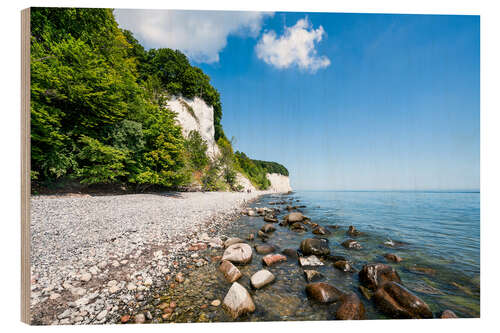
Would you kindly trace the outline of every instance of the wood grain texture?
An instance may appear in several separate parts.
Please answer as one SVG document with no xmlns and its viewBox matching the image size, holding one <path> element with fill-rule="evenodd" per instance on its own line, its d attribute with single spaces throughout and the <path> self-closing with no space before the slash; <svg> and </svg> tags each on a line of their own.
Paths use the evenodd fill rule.
<svg viewBox="0 0 500 333">
<path fill-rule="evenodd" d="M 30 8 L 21 11 L 21 113 L 21 321 L 28 324 L 30 323 L 30 294 L 31 290 L 30 265 L 30 184 L 30 87 Z"/>
</svg>

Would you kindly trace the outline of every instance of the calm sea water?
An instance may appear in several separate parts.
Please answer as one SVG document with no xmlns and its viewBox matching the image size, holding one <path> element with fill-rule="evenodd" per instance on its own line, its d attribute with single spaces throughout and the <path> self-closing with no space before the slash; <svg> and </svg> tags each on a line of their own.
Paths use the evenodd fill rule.
<svg viewBox="0 0 500 333">
<path fill-rule="evenodd" d="M 300 191 L 289 195 L 265 195 L 253 203 L 251 207 L 273 207 L 282 209 L 277 218 L 281 221 L 287 213 L 285 205 L 306 205 L 300 210 L 314 222 L 325 227 L 335 225 L 340 226 L 327 236 L 331 254 L 345 256 L 358 272 L 367 263 L 387 263 L 397 270 L 404 285 L 427 303 L 437 318 L 443 310 L 450 309 L 460 317 L 480 317 L 480 194 L 468 192 L 377 192 Z M 256 312 L 239 318 L 238 321 L 296 320 L 334 320 L 335 305 L 319 304 L 308 299 L 305 293 L 306 280 L 302 269 L 294 259 L 267 268 L 277 277 L 272 284 L 258 290 L 251 289 L 250 277 L 263 267 L 262 256 L 255 253 L 251 264 L 238 267 L 244 276 L 237 281 L 249 290 L 256 305 Z M 171 320 L 182 322 L 199 320 L 232 321 L 228 314 L 220 308 L 196 309 L 193 305 L 217 298 L 222 300 L 230 286 L 214 264 L 205 266 L 189 274 L 190 283 L 182 290 L 172 289 L 165 299 L 177 299 L 190 310 L 179 314 Z M 329 261 L 323 266 L 314 267 L 323 275 L 322 280 L 344 291 L 357 293 L 365 306 L 367 319 L 381 319 L 388 318 L 379 312 L 371 300 L 365 298 L 360 291 L 358 274 L 339 271 Z M 276 229 L 267 241 L 281 250 L 287 248 L 298 249 L 303 238 L 318 237 L 310 231 L 297 233 L 276 224 Z M 246 239 L 250 233 L 255 234 L 265 223 L 261 217 L 242 216 L 227 227 L 226 236 Z M 355 239 L 363 245 L 361 250 L 345 249 L 340 244 L 350 237 L 345 233 L 351 224 L 364 234 Z M 404 258 L 401 263 L 388 262 L 383 255 L 387 253 L 394 253 Z M 207 255 L 220 255 L 223 250 L 207 250 Z M 252 246 L 264 243 L 257 236 L 254 241 L 248 241 Z M 281 205 L 270 205 L 271 201 L 286 201 Z M 393 241 L 400 246 L 387 246 L 388 239 Z"/>
</svg>

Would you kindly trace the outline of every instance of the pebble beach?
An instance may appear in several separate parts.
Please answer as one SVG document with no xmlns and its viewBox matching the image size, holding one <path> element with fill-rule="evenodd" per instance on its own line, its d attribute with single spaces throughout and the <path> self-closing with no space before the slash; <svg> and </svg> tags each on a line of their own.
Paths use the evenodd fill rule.
<svg viewBox="0 0 500 333">
<path fill-rule="evenodd" d="M 144 298 L 150 293 L 168 283 L 170 276 L 175 277 L 177 268 L 190 264 L 200 267 L 207 264 L 206 260 L 197 258 L 189 252 L 189 246 L 198 239 L 205 246 L 217 248 L 222 246 L 220 234 L 224 227 L 235 218 L 244 206 L 267 192 L 237 193 L 233 192 L 138 194 L 107 196 L 32 196 L 31 203 L 31 315 L 33 324 L 47 325 L 52 324 L 94 324 L 115 323 L 120 320 L 119 310 L 134 300 Z"/>
</svg>

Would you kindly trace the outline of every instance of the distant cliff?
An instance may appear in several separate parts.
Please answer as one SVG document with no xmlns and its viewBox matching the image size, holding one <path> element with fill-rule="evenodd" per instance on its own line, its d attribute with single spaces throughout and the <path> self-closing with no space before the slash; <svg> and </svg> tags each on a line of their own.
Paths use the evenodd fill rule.
<svg viewBox="0 0 500 333">
<path fill-rule="evenodd" d="M 181 96 L 174 96 L 167 101 L 166 107 L 176 113 L 176 121 L 181 126 L 184 137 L 187 137 L 191 131 L 197 131 L 200 135 L 207 145 L 207 155 L 211 160 L 215 160 L 221 153 L 217 143 L 214 138 L 215 131 L 214 124 L 214 109 L 199 98 L 188 99 Z M 236 151 L 235 158 L 237 162 L 236 171 L 236 183 L 240 186 L 240 190 L 244 191 L 268 190 L 274 192 L 285 193 L 292 190 L 289 182 L 288 171 L 285 167 L 277 163 L 264 161 L 254 160 L 247 158 L 245 154 Z"/>
</svg>

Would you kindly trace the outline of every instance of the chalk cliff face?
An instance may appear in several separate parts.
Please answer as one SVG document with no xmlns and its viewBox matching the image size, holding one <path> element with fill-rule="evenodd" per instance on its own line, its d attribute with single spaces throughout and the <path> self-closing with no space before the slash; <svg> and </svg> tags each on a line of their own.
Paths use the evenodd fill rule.
<svg viewBox="0 0 500 333">
<path fill-rule="evenodd" d="M 206 141 L 208 147 L 207 154 L 210 158 L 214 159 L 220 152 L 214 138 L 215 131 L 214 124 L 214 116 L 213 107 L 209 106 L 201 99 L 197 97 L 193 99 L 187 99 L 180 96 L 170 98 L 166 106 L 177 114 L 177 122 L 182 128 L 183 134 L 186 138 L 191 131 L 194 130 L 199 132 L 203 140 Z M 280 193 L 285 193 L 292 190 L 290 186 L 289 178 L 280 174 L 272 173 L 265 176 L 270 180 L 271 185 L 268 191 Z M 257 190 L 248 179 L 238 172 L 237 177 L 237 182 L 243 187 L 243 191 L 251 190 L 253 192 Z"/>
<path fill-rule="evenodd" d="M 191 100 L 180 97 L 172 97 L 167 103 L 167 107 L 171 110 L 177 113 L 177 120 L 183 130 L 183 134 L 186 138 L 191 130 L 195 130 L 199 132 L 203 140 L 207 142 L 208 147 L 207 154 L 210 158 L 213 158 L 219 154 L 219 150 L 214 138 L 215 131 L 214 124 L 214 116 L 213 107 L 209 106 L 201 99 L 197 97 Z"/>
<path fill-rule="evenodd" d="M 289 177 L 280 174 L 274 173 L 269 174 L 269 172 L 266 176 L 269 181 L 271 182 L 271 186 L 268 190 L 275 192 L 282 193 L 286 193 L 292 191 L 292 189 L 290 185 L 290 182 Z"/>
</svg>

